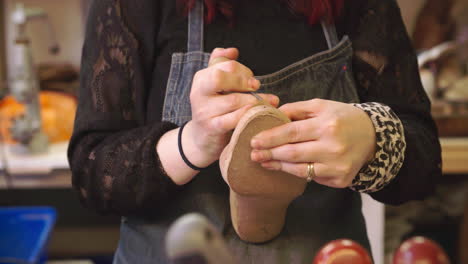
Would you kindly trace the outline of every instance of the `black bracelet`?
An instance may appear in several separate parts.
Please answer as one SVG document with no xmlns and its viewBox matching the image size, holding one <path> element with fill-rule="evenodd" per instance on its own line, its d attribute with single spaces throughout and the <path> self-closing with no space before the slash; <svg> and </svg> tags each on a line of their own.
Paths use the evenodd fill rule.
<svg viewBox="0 0 468 264">
<path fill-rule="evenodd" d="M 189 167 L 194 170 L 200 171 L 205 169 L 207 168 L 201 168 L 196 166 L 189 161 L 185 155 L 183 151 L 182 144 L 182 132 L 184 128 L 187 123 L 185 123 L 179 128 L 178 137 L 178 146 L 179 152 L 183 160 L 186 164 Z"/>
</svg>

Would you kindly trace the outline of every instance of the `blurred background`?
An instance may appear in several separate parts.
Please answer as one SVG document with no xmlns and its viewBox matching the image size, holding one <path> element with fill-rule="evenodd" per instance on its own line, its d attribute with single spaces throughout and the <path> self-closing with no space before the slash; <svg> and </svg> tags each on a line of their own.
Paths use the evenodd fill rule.
<svg viewBox="0 0 468 264">
<path fill-rule="evenodd" d="M 111 263 L 113 252 L 117 244 L 120 218 L 113 216 L 99 216 L 81 207 L 75 195 L 71 190 L 71 177 L 66 157 L 66 148 L 71 134 L 76 107 L 76 96 L 81 53 L 87 9 L 91 0 L 0 0 L 0 263 L 8 263 L 3 257 L 9 252 L 13 252 L 15 237 L 14 228 L 21 229 L 29 235 L 32 251 L 25 250 L 16 254 L 29 255 L 29 260 L 20 263 Z M 417 235 L 426 236 L 438 242 L 447 252 L 453 263 L 468 263 L 468 148 L 468 0 L 399 0 L 403 18 L 417 52 L 423 85 L 432 102 L 432 111 L 437 123 L 443 150 L 443 167 L 444 175 L 440 180 L 436 195 L 420 202 L 412 202 L 400 207 L 383 206 L 364 196 L 364 210 L 376 263 L 391 263 L 391 256 L 404 239 Z M 38 233 L 47 235 L 47 240 L 36 238 L 31 230 L 23 228 L 32 226 L 29 221 L 36 221 Z M 31 214 L 44 216 L 30 218 Z"/>
<path fill-rule="evenodd" d="M 0 203 L 0 263 L 9 263 L 4 257 L 21 258 L 24 262 L 17 263 L 42 263 L 46 260 L 52 263 L 111 263 L 113 252 L 117 246 L 120 218 L 115 216 L 99 216 L 83 208 L 71 188 L 71 175 L 66 157 L 67 144 L 71 134 L 76 108 L 76 95 L 87 8 L 89 4 L 87 0 L 0 0 L 0 99 Z M 24 231 L 29 238 L 22 248 L 14 244 Z M 30 219 L 31 214 L 41 216 L 39 221 Z M 41 239 L 41 234 L 49 237 L 48 241 Z M 30 230 L 34 225 L 39 231 Z M 16 229 L 16 233 L 10 230 Z"/>
</svg>

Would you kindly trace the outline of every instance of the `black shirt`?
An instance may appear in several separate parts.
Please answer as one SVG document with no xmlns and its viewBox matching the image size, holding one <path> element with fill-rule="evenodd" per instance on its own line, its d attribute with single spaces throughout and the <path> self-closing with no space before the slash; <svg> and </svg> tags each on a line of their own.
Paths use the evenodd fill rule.
<svg viewBox="0 0 468 264">
<path fill-rule="evenodd" d="M 183 187 L 177 187 L 164 172 L 157 156 L 155 146 L 161 136 L 176 125 L 160 121 L 172 53 L 186 51 L 187 35 L 187 18 L 179 14 L 173 0 L 119 0 L 94 0 L 90 10 L 82 61 L 80 97 L 74 131 L 69 150 L 69 159 L 73 174 L 73 184 L 84 204 L 101 212 L 111 212 L 123 215 L 135 215 L 146 216 L 152 214 L 158 206 L 177 196 Z M 383 203 L 397 204 L 414 199 L 422 199 L 433 191 L 436 177 L 441 175 L 440 147 L 435 126 L 430 114 L 430 103 L 421 85 L 415 55 L 403 23 L 396 0 L 353 0 L 346 2 L 343 13 L 336 23 L 339 35 L 347 35 L 351 38 L 355 52 L 353 69 L 361 102 L 378 102 L 389 105 L 403 123 L 407 145 L 404 163 L 398 175 L 386 188 L 371 195 Z M 262 0 L 241 0 L 233 26 L 220 16 L 211 24 L 205 26 L 205 52 L 217 47 L 237 47 L 240 51 L 240 62 L 251 68 L 256 75 L 271 73 L 308 56 L 327 49 L 326 42 L 320 25 L 307 25 L 304 18 L 291 13 L 280 1 Z"/>
</svg>

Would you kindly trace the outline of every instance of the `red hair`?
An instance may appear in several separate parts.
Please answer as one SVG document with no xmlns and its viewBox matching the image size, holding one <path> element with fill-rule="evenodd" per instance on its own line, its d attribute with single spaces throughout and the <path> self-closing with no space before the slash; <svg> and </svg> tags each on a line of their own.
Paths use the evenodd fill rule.
<svg viewBox="0 0 468 264">
<path fill-rule="evenodd" d="M 330 22 L 335 20 L 339 16 L 344 4 L 344 0 L 281 0 L 287 3 L 291 10 L 296 13 L 305 16 L 310 24 L 315 24 L 323 18 L 325 18 Z M 228 19 L 232 19 L 234 12 L 235 3 L 240 0 L 203 0 L 206 7 L 205 18 L 206 22 L 209 23 L 213 21 L 217 13 L 220 13 Z M 194 5 L 196 0 L 178 0 L 179 7 L 183 7 L 184 12 L 187 13 Z"/>
</svg>

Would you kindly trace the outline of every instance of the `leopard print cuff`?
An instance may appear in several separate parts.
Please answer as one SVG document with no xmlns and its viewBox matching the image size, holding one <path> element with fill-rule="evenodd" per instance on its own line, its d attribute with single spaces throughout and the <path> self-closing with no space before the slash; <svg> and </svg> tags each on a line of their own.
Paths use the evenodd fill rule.
<svg viewBox="0 0 468 264">
<path fill-rule="evenodd" d="M 370 102 L 372 103 L 352 104 L 356 107 L 361 109 L 368 114 L 374 126 L 376 133 L 376 153 L 374 159 L 361 169 L 353 181 L 350 187 L 352 190 L 365 193 L 372 193 L 381 190 L 395 178 L 404 162 L 404 157 L 406 146 L 403 126 L 400 120 L 392 110 L 388 106 L 378 103 Z"/>
</svg>

